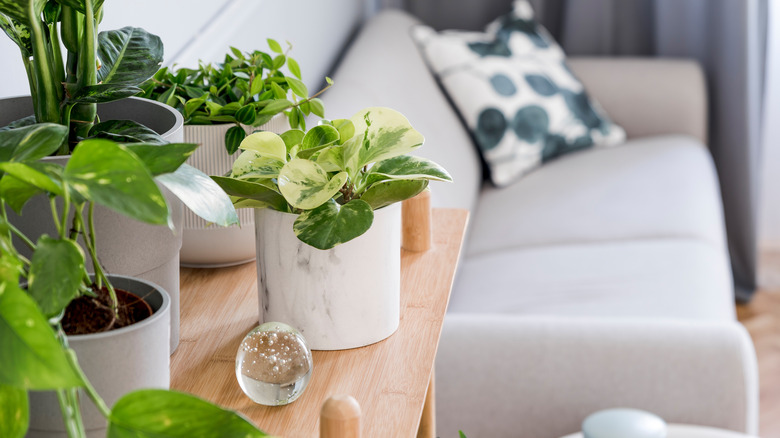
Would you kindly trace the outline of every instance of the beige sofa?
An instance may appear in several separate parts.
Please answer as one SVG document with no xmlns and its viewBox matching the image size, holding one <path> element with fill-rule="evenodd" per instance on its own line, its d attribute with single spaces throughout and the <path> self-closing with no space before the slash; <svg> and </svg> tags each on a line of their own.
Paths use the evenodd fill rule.
<svg viewBox="0 0 780 438">
<path fill-rule="evenodd" d="M 479 159 L 469 137 L 428 70 L 408 33 L 418 20 L 402 12 L 385 11 L 367 22 L 341 61 L 333 79 L 339 84 L 324 96 L 329 115 L 348 115 L 366 106 L 388 106 L 402 111 L 427 139 L 421 153 L 450 169 L 456 182 L 431 186 L 435 206 L 471 209 L 471 223 L 437 358 L 437 435 L 451 438 L 462 428 L 470 438 L 493 437 L 553 438 L 575 432 L 586 415 L 602 408 L 622 406 L 651 410 L 671 422 L 706 425 L 755 434 L 757 430 L 758 395 L 755 356 L 750 338 L 734 318 L 733 290 L 718 182 L 706 142 L 706 90 L 698 65 L 684 60 L 606 59 L 570 59 L 570 66 L 612 118 L 626 129 L 629 138 L 623 146 L 570 154 L 540 168 L 510 187 L 498 189 L 483 184 Z"/>
</svg>

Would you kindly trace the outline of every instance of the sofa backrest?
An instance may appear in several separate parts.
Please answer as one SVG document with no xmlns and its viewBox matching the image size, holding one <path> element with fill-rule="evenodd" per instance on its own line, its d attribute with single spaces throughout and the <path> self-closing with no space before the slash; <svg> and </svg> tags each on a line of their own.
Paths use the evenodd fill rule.
<svg viewBox="0 0 780 438">
<path fill-rule="evenodd" d="M 480 159 L 469 135 L 428 69 L 410 35 L 410 27 L 419 24 L 418 20 L 401 11 L 385 11 L 369 20 L 349 48 L 334 75 L 335 84 L 323 97 L 328 117 L 348 117 L 365 107 L 382 106 L 393 108 L 403 113 L 410 121 L 413 127 L 426 137 L 425 145 L 419 150 L 419 155 L 433 160 L 445 167 L 453 175 L 454 183 L 431 183 L 433 206 L 473 209 L 482 183 Z"/>
</svg>

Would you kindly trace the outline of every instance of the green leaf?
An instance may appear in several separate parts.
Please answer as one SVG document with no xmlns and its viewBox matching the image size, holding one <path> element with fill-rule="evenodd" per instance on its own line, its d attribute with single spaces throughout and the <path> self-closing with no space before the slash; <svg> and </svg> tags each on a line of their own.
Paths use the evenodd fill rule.
<svg viewBox="0 0 780 438">
<path fill-rule="evenodd" d="M 250 125 L 254 123 L 256 118 L 256 111 L 253 105 L 245 105 L 238 110 L 235 115 L 236 120 L 237 120 L 241 123 L 246 125 Z"/>
<path fill-rule="evenodd" d="M 0 13 L 0 27 L 13 42 L 18 46 L 22 53 L 22 56 L 26 59 L 32 56 L 33 49 L 29 27 L 10 17 L 4 14 Z"/>
<path fill-rule="evenodd" d="M 250 88 L 250 96 L 254 96 L 262 92 L 264 85 L 264 81 L 259 77 L 255 77 L 257 78 L 253 79 Z"/>
<path fill-rule="evenodd" d="M 43 123 L 0 131 L 0 161 L 13 161 L 17 162 L 28 161 L 35 161 L 52 154 L 67 140 L 68 128 L 62 125 L 51 123 Z"/>
<path fill-rule="evenodd" d="M 299 126 L 299 122 L 300 120 L 298 112 L 296 108 L 292 108 L 288 113 L 288 122 L 291 128 L 298 128 Z"/>
<path fill-rule="evenodd" d="M 301 144 L 305 134 L 302 130 L 295 129 L 291 129 L 281 134 L 280 136 L 284 142 L 288 152 L 295 146 Z"/>
<path fill-rule="evenodd" d="M 157 132 L 145 126 L 130 120 L 111 120 L 99 123 L 93 126 L 89 131 L 88 138 L 105 138 L 120 143 L 138 143 L 163 144 L 167 142 Z"/>
<path fill-rule="evenodd" d="M 278 70 L 280 68 L 284 65 L 286 60 L 286 56 L 281 54 L 274 58 L 272 63 L 273 67 L 273 68 Z"/>
<path fill-rule="evenodd" d="M 289 70 L 293 75 L 299 79 L 302 79 L 302 77 L 299 65 L 296 60 L 288 56 L 287 61 L 287 65 Z"/>
<path fill-rule="evenodd" d="M 96 85 L 80 87 L 77 92 L 67 100 L 72 103 L 104 103 L 123 99 L 137 94 L 143 91 L 139 87 L 121 84 L 100 84 Z M 166 101 L 161 102 L 166 103 Z"/>
<path fill-rule="evenodd" d="M 153 176 L 174 172 L 177 169 L 194 153 L 198 146 L 197 144 L 181 143 L 153 144 L 140 144 L 139 143 L 126 145 L 126 148 L 138 156 L 148 169 Z"/>
<path fill-rule="evenodd" d="M 16 388 L 11 386 L 0 384 L 0 436 L 7 438 L 24 438 L 29 424 L 29 405 L 27 391 L 24 389 Z"/>
<path fill-rule="evenodd" d="M 25 163 L 13 162 L 0 162 L 0 170 L 39 189 L 58 195 L 63 195 L 63 189 L 59 181 L 52 178 L 47 174 Z"/>
<path fill-rule="evenodd" d="M 294 94 L 304 99 L 308 97 L 308 91 L 306 86 L 301 80 L 291 77 L 286 77 L 287 82 Z"/>
<path fill-rule="evenodd" d="M 85 13 L 85 0 L 57 0 L 60 4 L 69 6 L 73 8 L 79 12 L 83 14 Z M 98 11 L 103 4 L 103 0 L 96 0 L 92 2 L 94 12 L 95 11 Z"/>
<path fill-rule="evenodd" d="M 264 156 L 254 151 L 244 151 L 233 164 L 231 176 L 237 178 L 241 177 L 264 178 L 277 178 L 284 163 L 277 159 Z"/>
<path fill-rule="evenodd" d="M 157 389 L 147 389 L 132 392 L 119 399 L 113 407 L 108 425 L 107 438 L 180 438 L 203 437 L 232 437 L 251 438 L 268 436 L 237 413 L 221 408 L 191 395 L 177 392 Z"/>
<path fill-rule="evenodd" d="M 122 145 L 103 139 L 91 139 L 79 143 L 66 166 L 63 176 L 67 185 L 73 189 L 87 200 L 95 202 L 137 220 L 153 224 L 167 224 L 169 217 L 168 207 L 164 197 L 155 183 L 149 171 L 139 157 Z"/>
<path fill-rule="evenodd" d="M 172 192 L 194 213 L 205 220 L 221 226 L 228 226 L 238 223 L 238 218 L 231 201 L 227 195 L 214 181 L 201 171 L 187 164 L 183 164 L 174 172 L 157 176 L 156 180 L 162 184 Z"/>
<path fill-rule="evenodd" d="M 402 179 L 406 180 L 417 179 L 424 179 L 440 181 L 453 181 L 448 172 L 442 167 L 434 162 L 427 159 L 406 155 L 391 158 L 378 162 L 370 169 L 369 178 L 375 181 L 386 179 Z"/>
<path fill-rule="evenodd" d="M 226 149 L 229 155 L 233 154 L 237 151 L 241 144 L 244 140 L 246 136 L 245 130 L 240 126 L 233 126 L 226 131 L 225 138 L 225 143 Z"/>
<path fill-rule="evenodd" d="M 28 292 L 38 305 L 44 315 L 49 318 L 56 316 L 66 308 L 70 301 L 79 295 L 82 282 L 87 275 L 84 255 L 81 249 L 74 241 L 54 239 L 44 235 L 38 239 L 37 248 L 33 254 L 28 279 Z"/>
<path fill-rule="evenodd" d="M 282 100 L 286 99 L 286 95 L 287 95 L 286 91 L 276 82 L 271 82 L 271 89 L 275 98 L 278 100 Z"/>
<path fill-rule="evenodd" d="M 278 135 L 269 131 L 260 131 L 252 134 L 248 136 L 241 142 L 240 146 L 241 150 L 257 152 L 260 156 L 274 159 L 283 162 L 287 162 L 287 149 L 284 140 Z"/>
<path fill-rule="evenodd" d="M 20 289 L 16 281 L 4 279 L 0 284 L 0 383 L 20 388 L 39 390 L 50 390 L 81 386 L 82 381 L 70 366 L 64 350 L 46 319 L 30 296 Z"/>
<path fill-rule="evenodd" d="M 276 41 L 274 39 L 268 38 L 267 41 L 269 47 L 273 52 L 281 54 L 283 51 L 281 45 Z"/>
<path fill-rule="evenodd" d="M 316 158 L 316 162 L 327 172 L 338 172 L 344 170 L 345 166 L 343 158 L 343 147 L 339 146 L 327 148 L 319 152 Z"/>
<path fill-rule="evenodd" d="M 349 241 L 365 233 L 370 227 L 373 221 L 373 212 L 370 205 L 363 200 L 355 199 L 342 206 L 332 199 L 315 209 L 303 212 L 296 220 L 293 228 L 296 235 L 301 241 L 315 248 L 323 250 L 330 249 L 338 245 Z"/>
<path fill-rule="evenodd" d="M 261 184 L 254 182 L 231 178 L 215 176 L 210 177 L 229 195 L 235 197 L 249 199 L 260 202 L 263 207 L 270 207 L 279 211 L 286 211 L 287 207 L 287 201 L 277 192 Z M 259 205 L 253 205 L 254 208 Z"/>
<path fill-rule="evenodd" d="M 281 193 L 290 205 L 296 208 L 307 210 L 315 208 L 323 204 L 339 192 L 348 179 L 346 172 L 341 172 L 330 178 L 326 172 L 317 163 L 303 159 L 295 158 L 283 166 L 278 176 L 278 186 Z"/>
<path fill-rule="evenodd" d="M 138 85 L 154 75 L 160 67 L 163 59 L 163 44 L 160 38 L 147 32 L 143 29 L 129 26 L 121 29 L 100 32 L 98 36 L 98 57 L 102 63 L 101 67 L 97 72 L 99 83 L 106 84 Z"/>
<path fill-rule="evenodd" d="M 0 0 L 0 13 L 2 13 L 22 24 L 29 25 L 31 19 L 35 19 L 40 20 L 40 17 L 47 0 Z"/>
<path fill-rule="evenodd" d="M 360 142 L 354 142 L 348 149 L 347 145 L 352 141 L 346 143 L 344 153 L 348 169 L 354 172 L 366 165 L 397 156 L 408 154 L 423 144 L 424 138 L 420 133 L 413 129 L 408 120 L 400 113 L 388 108 L 375 107 L 364 109 L 350 119 L 355 127 L 355 133 L 364 134 L 365 138 Z"/>
<path fill-rule="evenodd" d="M 9 175 L 4 175 L 0 181 L 0 196 L 17 214 L 21 214 L 22 209 L 29 199 L 44 191 L 37 187 L 24 181 Z M 42 173 L 48 175 L 57 181 L 61 181 L 61 177 L 63 169 L 62 166 L 51 163 L 36 162 L 27 164 Z"/>
<path fill-rule="evenodd" d="M 339 131 L 335 127 L 328 125 L 318 125 L 308 131 L 303 138 L 301 144 L 302 150 L 310 149 L 332 145 L 338 141 L 340 137 Z"/>
<path fill-rule="evenodd" d="M 465 432 L 459 431 L 459 438 L 467 438 L 465 434 L 463 433 Z"/>
<path fill-rule="evenodd" d="M 374 210 L 414 197 L 425 189 L 428 185 L 428 180 L 422 179 L 417 180 L 396 180 L 386 181 L 372 185 L 360 198 L 370 204 Z"/>
<path fill-rule="evenodd" d="M 311 112 L 320 117 L 324 117 L 324 105 L 320 98 L 313 98 L 309 101 Z"/>
<path fill-rule="evenodd" d="M 274 100 L 267 104 L 259 113 L 265 115 L 274 115 L 279 113 L 288 108 L 292 107 L 294 105 L 288 100 L 283 98 Z"/>
<path fill-rule="evenodd" d="M 350 120 L 346 119 L 335 119 L 330 123 L 339 131 L 340 137 L 339 144 L 343 144 L 354 136 L 355 132 L 355 126 Z"/>
</svg>

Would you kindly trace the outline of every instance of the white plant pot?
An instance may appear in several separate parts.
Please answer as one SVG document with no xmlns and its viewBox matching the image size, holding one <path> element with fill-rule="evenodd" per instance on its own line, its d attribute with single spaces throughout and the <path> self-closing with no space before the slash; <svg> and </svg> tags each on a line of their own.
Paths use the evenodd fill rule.
<svg viewBox="0 0 780 438">
<path fill-rule="evenodd" d="M 171 295 L 171 322 L 170 353 L 174 352 L 178 345 L 179 337 L 179 253 L 182 243 L 182 226 L 184 205 L 173 193 L 158 184 L 169 205 L 175 230 L 171 230 L 166 226 L 153 225 L 134 220 L 105 207 L 95 206 L 95 221 L 98 257 L 106 272 L 138 278 L 160 285 Z M 155 101 L 137 98 L 130 98 L 98 105 L 98 113 L 102 120 L 127 119 L 134 120 L 153 129 L 169 142 L 181 142 L 183 138 L 183 118 L 175 109 Z M 31 198 L 19 217 L 11 209 L 7 209 L 11 222 L 35 242 L 41 234 L 58 235 L 51 217 L 49 199 L 42 195 Z M 0 126 L 33 113 L 32 100 L 27 96 L 0 100 Z M 44 158 L 46 162 L 66 165 L 71 156 L 55 156 Z M 24 255 L 29 256 L 31 252 L 19 242 L 17 246 Z M 88 271 L 93 272 L 91 259 L 87 257 L 86 264 Z"/>
<path fill-rule="evenodd" d="M 209 223 L 185 207 L 183 241 L 180 257 L 181 265 L 187 267 L 219 267 L 230 266 L 249 262 L 255 258 L 254 217 L 251 209 L 238 209 L 240 224 L 227 227 L 219 227 Z M 196 143 L 201 145 L 188 160 L 187 163 L 209 175 L 224 175 L 231 170 L 234 162 L 241 151 L 228 155 L 225 149 L 224 137 L 227 130 L 236 125 L 232 124 L 220 124 L 216 125 L 184 125 L 184 141 L 188 143 Z M 279 134 L 289 129 L 287 118 L 282 114 L 260 127 L 244 127 L 248 134 L 257 130 L 270 131 Z"/>
<path fill-rule="evenodd" d="M 360 347 L 380 341 L 392 335 L 398 329 L 400 314 L 400 257 L 401 237 L 400 202 L 376 211 L 373 224 L 366 233 L 353 240 L 329 250 L 318 250 L 298 240 L 292 229 L 297 215 L 266 209 L 255 209 L 255 226 L 257 241 L 257 261 L 260 322 L 279 321 L 299 329 L 313 350 L 336 350 Z"/>
<path fill-rule="evenodd" d="M 112 275 L 110 279 L 115 287 L 126 290 L 142 297 L 150 304 L 154 312 L 149 318 L 127 327 L 102 333 L 68 336 L 68 344 L 75 350 L 81 367 L 96 390 L 109 406 L 113 406 L 116 401 L 128 392 L 143 388 L 170 388 L 170 360 L 169 347 L 171 303 L 168 293 L 156 285 L 136 278 Z M 67 434 L 55 392 L 34 392 L 30 393 L 30 427 L 27 434 L 27 438 L 66 438 Z M 106 421 L 83 392 L 80 397 L 82 414 L 88 438 L 104 438 L 106 431 Z"/>
</svg>

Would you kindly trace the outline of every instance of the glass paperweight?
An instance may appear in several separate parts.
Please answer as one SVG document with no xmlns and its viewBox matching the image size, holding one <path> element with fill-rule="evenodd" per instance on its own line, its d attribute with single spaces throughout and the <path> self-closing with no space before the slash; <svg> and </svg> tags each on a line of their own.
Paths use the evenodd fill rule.
<svg viewBox="0 0 780 438">
<path fill-rule="evenodd" d="M 311 351 L 301 333 L 287 324 L 276 322 L 267 322 L 255 328 L 246 335 L 238 350 L 236 360 L 236 376 L 239 384 L 246 395 L 256 403 L 269 406 L 277 406 L 291 403 L 301 395 L 310 380 L 313 364 Z"/>
</svg>

